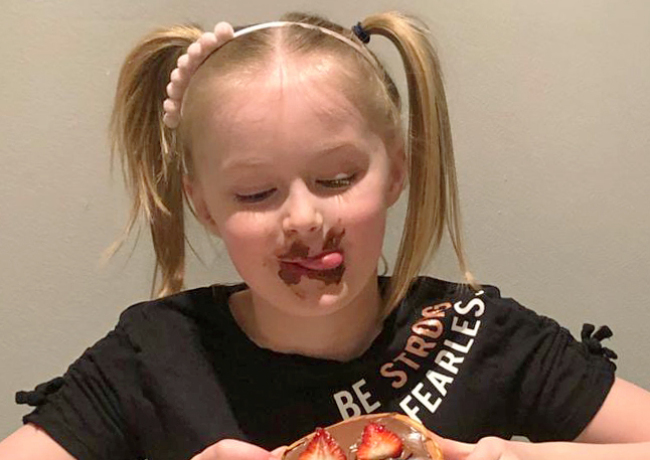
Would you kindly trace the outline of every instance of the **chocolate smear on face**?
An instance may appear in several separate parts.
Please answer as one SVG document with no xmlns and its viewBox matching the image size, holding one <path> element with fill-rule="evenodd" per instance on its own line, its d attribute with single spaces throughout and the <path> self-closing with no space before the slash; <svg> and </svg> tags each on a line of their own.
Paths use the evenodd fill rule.
<svg viewBox="0 0 650 460">
<path fill-rule="evenodd" d="M 309 247 L 303 243 L 298 241 L 294 241 L 291 246 L 287 252 L 280 257 L 289 259 L 294 258 L 304 258 L 308 257 Z"/>
<path fill-rule="evenodd" d="M 325 242 L 323 246 L 323 251 L 336 250 L 340 245 L 342 239 L 345 234 L 345 229 L 338 230 L 331 228 L 327 233 L 325 237 Z"/>
<path fill-rule="evenodd" d="M 282 263 L 278 275 L 287 285 L 295 285 L 299 283 L 303 275 L 310 279 L 318 280 L 321 281 L 327 285 L 335 284 L 339 284 L 343 276 L 345 269 L 345 264 L 343 263 L 336 268 L 325 270 L 311 270 L 300 267 L 296 264 L 286 263 Z"/>
<path fill-rule="evenodd" d="M 294 285 L 299 283 L 302 275 L 295 270 L 293 270 L 289 267 L 285 267 L 286 264 L 281 264 L 281 267 L 277 275 L 288 285 Z"/>
<path fill-rule="evenodd" d="M 338 284 L 341 282 L 345 269 L 345 262 L 333 269 L 323 270 L 310 270 L 293 263 L 287 262 L 281 262 L 281 266 L 278 275 L 288 286 L 295 285 L 299 283 L 303 275 L 310 279 L 322 281 L 325 285 Z M 325 241 L 322 248 L 323 252 L 337 250 L 345 233 L 345 229 L 338 230 L 331 228 L 327 233 L 325 237 Z M 302 243 L 296 240 L 291 246 L 287 253 L 282 255 L 281 258 L 304 258 L 308 257 L 309 247 Z"/>
</svg>

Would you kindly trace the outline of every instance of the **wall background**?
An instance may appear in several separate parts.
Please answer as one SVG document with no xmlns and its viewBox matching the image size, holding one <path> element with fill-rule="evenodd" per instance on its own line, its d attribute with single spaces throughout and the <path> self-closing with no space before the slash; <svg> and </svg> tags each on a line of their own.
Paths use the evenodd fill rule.
<svg viewBox="0 0 650 460">
<path fill-rule="evenodd" d="M 616 333 L 609 345 L 619 353 L 619 375 L 650 390 L 650 356 L 648 284 L 650 278 L 650 134 L 648 115 L 650 111 L 650 3 L 643 0 L 527 0 L 435 0 L 352 2 L 346 0 L 302 1 L 113 0 L 2 0 L 0 81 L 0 415 L 0 439 L 18 428 L 26 407 L 13 405 L 14 393 L 61 374 L 76 357 L 113 327 L 122 308 L 149 296 L 152 267 L 146 232 L 133 252 L 133 241 L 106 266 L 98 265 L 101 252 L 119 235 L 129 210 L 118 172 L 110 176 L 106 130 L 119 64 L 137 39 L 155 26 L 193 20 L 208 28 L 223 19 L 239 24 L 275 19 L 284 11 L 295 9 L 319 12 L 348 25 L 372 12 L 394 8 L 418 14 L 430 24 L 445 72 L 471 268 L 480 281 L 500 286 L 503 294 L 561 322 L 577 336 L 584 321 L 609 325 Z M 223 249 L 194 226 L 191 239 L 204 257 L 204 265 L 192 258 L 188 286 L 237 280 Z M 429 272 L 443 278 L 458 279 L 452 252 L 445 246 Z M 395 52 L 379 37 L 371 43 L 402 79 Z M 396 208 L 385 251 L 392 255 L 399 236 L 402 211 Z"/>
</svg>

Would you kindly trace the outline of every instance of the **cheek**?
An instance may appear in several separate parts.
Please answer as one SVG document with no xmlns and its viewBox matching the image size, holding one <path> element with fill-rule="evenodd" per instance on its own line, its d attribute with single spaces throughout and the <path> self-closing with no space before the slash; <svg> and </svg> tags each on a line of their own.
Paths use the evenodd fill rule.
<svg viewBox="0 0 650 460">
<path fill-rule="evenodd" d="M 346 231 L 346 238 L 351 245 L 353 250 L 364 253 L 368 257 L 375 254 L 380 255 L 382 246 L 387 215 L 387 206 L 379 187 L 370 187 L 361 189 L 348 199 L 342 200 L 338 210 L 339 223 Z"/>
<path fill-rule="evenodd" d="M 386 221 L 386 209 L 382 206 L 374 207 L 370 205 L 364 208 L 355 207 L 354 211 L 347 213 L 342 213 L 341 218 L 341 223 L 346 229 L 346 235 L 353 239 L 358 243 L 362 243 L 361 246 L 367 246 L 371 243 L 382 243 Z"/>
<path fill-rule="evenodd" d="M 263 215 L 259 215 L 252 213 L 235 213 L 223 221 L 220 227 L 221 233 L 221 237 L 229 252 L 233 258 L 237 255 L 254 254 L 259 254 L 260 248 L 265 247 L 273 243 L 277 226 L 273 224 L 272 219 Z"/>
</svg>

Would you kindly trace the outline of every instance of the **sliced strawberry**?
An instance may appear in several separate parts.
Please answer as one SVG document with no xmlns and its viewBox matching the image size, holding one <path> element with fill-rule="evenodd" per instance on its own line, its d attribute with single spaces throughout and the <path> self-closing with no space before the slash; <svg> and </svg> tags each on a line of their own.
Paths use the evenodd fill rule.
<svg viewBox="0 0 650 460">
<path fill-rule="evenodd" d="M 356 457 L 360 460 L 383 460 L 391 458 L 397 458 L 401 455 L 403 448 L 402 440 L 394 433 L 381 424 L 373 423 L 369 423 L 364 429 L 362 436 L 361 443 L 358 448 Z"/>
<path fill-rule="evenodd" d="M 342 449 L 330 434 L 322 428 L 317 428 L 314 435 L 303 452 L 299 456 L 298 460 L 347 460 L 345 455 Z"/>
</svg>

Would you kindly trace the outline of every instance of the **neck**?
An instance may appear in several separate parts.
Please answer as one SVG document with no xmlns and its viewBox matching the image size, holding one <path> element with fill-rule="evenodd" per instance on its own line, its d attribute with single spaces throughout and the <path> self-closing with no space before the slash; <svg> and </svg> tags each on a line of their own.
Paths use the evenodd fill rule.
<svg viewBox="0 0 650 460">
<path fill-rule="evenodd" d="M 373 276 L 357 297 L 334 313 L 325 316 L 307 317 L 295 316 L 284 313 L 248 290 L 234 294 L 230 301 L 231 309 L 236 321 L 249 338 L 260 347 L 283 353 L 290 353 L 319 358 L 346 361 L 356 358 L 366 351 L 381 330 L 382 325 L 380 320 L 381 300 L 376 277 Z"/>
</svg>

